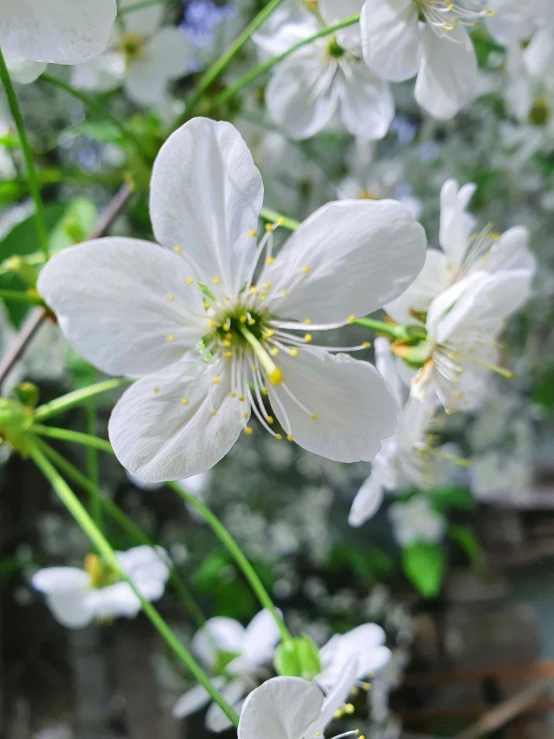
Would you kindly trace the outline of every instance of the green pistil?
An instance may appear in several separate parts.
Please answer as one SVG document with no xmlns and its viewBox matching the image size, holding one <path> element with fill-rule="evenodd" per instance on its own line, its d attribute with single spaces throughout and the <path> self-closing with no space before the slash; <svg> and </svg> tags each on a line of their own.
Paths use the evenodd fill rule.
<svg viewBox="0 0 554 739">
<path fill-rule="evenodd" d="M 327 54 L 332 58 L 341 58 L 345 53 L 345 49 L 339 45 L 337 41 L 336 36 L 333 36 L 327 46 Z"/>
</svg>

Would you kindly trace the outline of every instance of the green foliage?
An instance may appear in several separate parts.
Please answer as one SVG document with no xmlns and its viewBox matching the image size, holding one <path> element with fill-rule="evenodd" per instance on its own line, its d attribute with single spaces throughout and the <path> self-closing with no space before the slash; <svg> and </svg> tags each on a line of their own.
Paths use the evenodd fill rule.
<svg viewBox="0 0 554 739">
<path fill-rule="evenodd" d="M 480 543 L 474 535 L 465 527 L 454 524 L 450 524 L 448 528 L 448 537 L 457 543 L 467 556 L 473 563 L 477 563 L 481 561 L 483 553 Z"/>
<path fill-rule="evenodd" d="M 365 583 L 383 580 L 393 572 L 394 566 L 390 557 L 384 551 L 372 546 L 366 547 L 362 550 L 356 546 L 342 543 L 333 546 L 329 555 L 328 565 L 331 570 L 336 570 L 344 567 L 350 569 Z"/>
<path fill-rule="evenodd" d="M 430 502 L 434 509 L 443 514 L 450 509 L 454 509 L 471 510 L 475 508 L 476 503 L 469 490 L 456 485 L 447 485 L 432 489 L 429 493 Z"/>
<path fill-rule="evenodd" d="M 417 542 L 402 549 L 402 561 L 404 573 L 424 598 L 432 598 L 438 594 L 445 574 L 446 564 L 444 551 L 440 545 L 424 542 Z"/>
</svg>

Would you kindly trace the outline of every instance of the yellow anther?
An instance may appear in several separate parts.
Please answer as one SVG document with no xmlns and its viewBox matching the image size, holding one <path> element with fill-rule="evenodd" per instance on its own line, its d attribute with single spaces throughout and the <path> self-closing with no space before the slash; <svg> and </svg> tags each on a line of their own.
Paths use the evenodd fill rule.
<svg viewBox="0 0 554 739">
<path fill-rule="evenodd" d="M 310 267 L 308 265 L 304 265 L 302 268 L 302 272 L 306 274 L 310 271 Z"/>
<path fill-rule="evenodd" d="M 184 406 L 188 405 L 189 401 L 188 398 L 184 397 L 183 396 L 180 400 L 181 404 L 186 405 Z"/>
<path fill-rule="evenodd" d="M 244 429 L 244 433 L 247 435 L 249 435 L 253 433 L 253 429 L 251 427 L 247 426 Z"/>
<path fill-rule="evenodd" d="M 311 324 L 311 320 L 309 318 L 305 318 L 307 319 L 304 319 L 303 323 L 306 325 L 310 325 Z"/>
<path fill-rule="evenodd" d="M 247 321 L 247 316 L 243 314 L 239 317 L 239 321 L 242 323 L 246 323 Z"/>
<path fill-rule="evenodd" d="M 293 440 L 293 438 L 291 434 L 288 434 L 286 438 L 288 440 L 286 441 L 292 442 Z"/>
<path fill-rule="evenodd" d="M 253 365 L 252 366 L 253 371 L 257 372 L 259 369 L 258 365 L 255 364 Z"/>
<path fill-rule="evenodd" d="M 254 229 L 250 229 L 248 233 L 249 233 L 249 236 L 254 237 L 258 236 L 257 235 L 257 231 Z"/>
<path fill-rule="evenodd" d="M 349 324 L 353 324 L 354 323 L 356 319 L 354 315 L 350 315 L 348 318 L 348 322 Z"/>
<path fill-rule="evenodd" d="M 256 323 L 255 319 L 251 318 L 250 317 L 247 321 L 247 325 L 254 325 Z"/>
<path fill-rule="evenodd" d="M 289 352 L 289 355 L 293 357 L 297 355 L 298 354 L 298 350 L 295 348 L 291 348 Z"/>
<path fill-rule="evenodd" d="M 166 297 L 168 301 L 173 301 L 175 298 L 174 294 L 172 293 L 167 293 Z"/>
<path fill-rule="evenodd" d="M 370 683 L 366 682 L 363 682 L 359 684 L 361 688 L 366 691 L 370 690 L 371 686 Z"/>
<path fill-rule="evenodd" d="M 287 291 L 283 289 L 279 290 L 279 292 L 282 297 L 286 297 L 287 295 Z"/>
<path fill-rule="evenodd" d="M 245 397 L 244 396 L 240 396 L 238 399 L 241 403 L 245 401 Z"/>
<path fill-rule="evenodd" d="M 208 324 L 209 328 L 212 329 L 217 325 L 213 319 L 209 319 Z"/>
<path fill-rule="evenodd" d="M 261 388 L 261 394 L 265 396 L 269 395 L 268 394 L 268 389 L 266 387 L 262 387 L 264 388 Z"/>
<path fill-rule="evenodd" d="M 156 386 L 156 387 L 153 388 L 153 391 L 154 393 L 158 393 L 160 389 L 160 388 Z"/>
<path fill-rule="evenodd" d="M 271 283 L 270 282 L 266 282 L 264 285 L 264 289 L 266 290 L 270 289 L 271 285 Z"/>
<path fill-rule="evenodd" d="M 284 223 L 284 219 L 283 217 L 279 217 L 276 222 L 278 226 L 282 226 Z"/>
<path fill-rule="evenodd" d="M 282 372 L 279 368 L 275 368 L 275 369 L 269 376 L 269 380 L 272 385 L 277 385 L 281 383 L 283 378 Z"/>
<path fill-rule="evenodd" d="M 308 333 L 307 332 L 304 336 L 304 341 L 308 343 L 312 341 L 312 335 Z"/>
<path fill-rule="evenodd" d="M 353 714 L 355 709 L 354 708 L 353 704 L 349 703 L 345 705 L 344 708 L 345 713 L 349 714 Z"/>
<path fill-rule="evenodd" d="M 266 232 L 270 232 L 273 231 L 273 225 L 269 223 L 265 224 L 265 230 Z"/>
<path fill-rule="evenodd" d="M 269 266 L 273 264 L 275 260 L 273 260 L 275 259 L 271 256 L 267 258 L 266 262 Z"/>
<path fill-rule="evenodd" d="M 356 735 L 359 735 L 360 734 L 360 730 L 358 729 L 356 729 L 354 730 Z M 356 687 L 355 690 L 357 690 Z"/>
<path fill-rule="evenodd" d="M 318 418 L 317 414 L 312 414 L 311 417 L 312 420 L 314 421 L 318 420 Z"/>
<path fill-rule="evenodd" d="M 173 247 L 173 251 L 177 254 L 179 254 L 181 251 L 181 247 L 177 245 Z"/>
<path fill-rule="evenodd" d="M 174 338 L 175 338 L 173 334 L 168 334 L 166 337 L 168 342 L 172 343 L 173 341 L 174 343 Z"/>
<path fill-rule="evenodd" d="M 256 295 L 258 292 L 258 290 L 256 286 L 251 286 L 250 289 L 251 294 Z"/>
<path fill-rule="evenodd" d="M 363 346 L 365 349 L 369 349 L 371 346 L 371 342 L 367 341 L 365 342 L 363 342 Z"/>
<path fill-rule="evenodd" d="M 208 300 L 204 299 L 203 301 L 203 305 L 206 310 L 208 310 L 209 309 L 211 304 L 210 303 Z"/>
<path fill-rule="evenodd" d="M 233 357 L 233 353 L 230 351 L 226 351 L 224 354 L 225 358 L 231 358 Z"/>
<path fill-rule="evenodd" d="M 214 416 L 215 416 L 217 412 L 218 411 L 214 409 L 213 411 L 212 409 L 211 415 Z"/>
<path fill-rule="evenodd" d="M 272 416 L 268 416 L 266 419 L 267 423 L 270 425 L 272 425 L 274 422 L 274 418 Z"/>
<path fill-rule="evenodd" d="M 355 697 L 358 695 L 359 691 L 357 687 L 353 687 L 351 690 L 351 694 L 354 698 Z M 359 733 L 359 730 L 356 732 Z"/>
<path fill-rule="evenodd" d="M 249 418 L 249 414 L 245 412 L 244 414 L 243 412 L 243 417 L 244 419 L 248 419 Z"/>
<path fill-rule="evenodd" d="M 217 277 L 215 277 L 211 279 L 212 284 L 216 285 L 220 284 L 221 280 L 221 278 Z"/>
<path fill-rule="evenodd" d="M 333 717 L 336 719 L 340 719 L 343 714 L 342 710 L 338 709 L 334 712 Z"/>
<path fill-rule="evenodd" d="M 188 285 L 192 285 L 194 283 L 194 279 L 192 278 L 187 278 L 186 280 L 186 284 Z"/>
<path fill-rule="evenodd" d="M 213 383 L 215 384 L 219 384 L 220 382 L 220 378 L 216 376 L 214 377 L 213 378 Z"/>
<path fill-rule="evenodd" d="M 271 349 L 270 352 L 273 356 L 277 356 L 279 352 L 279 349 L 276 347 L 275 347 Z"/>
<path fill-rule="evenodd" d="M 275 435 L 275 439 L 279 441 L 282 440 L 282 435 L 278 433 L 276 434 Z"/>
<path fill-rule="evenodd" d="M 232 342 L 228 339 L 223 339 L 222 341 L 222 345 L 226 347 L 230 347 L 232 344 Z"/>
<path fill-rule="evenodd" d="M 271 338 L 274 334 L 275 333 L 274 330 L 268 329 L 262 335 L 262 339 L 266 339 Z"/>
<path fill-rule="evenodd" d="M 231 398 L 235 398 L 236 397 L 236 393 L 235 392 L 231 392 L 230 395 Z"/>
</svg>

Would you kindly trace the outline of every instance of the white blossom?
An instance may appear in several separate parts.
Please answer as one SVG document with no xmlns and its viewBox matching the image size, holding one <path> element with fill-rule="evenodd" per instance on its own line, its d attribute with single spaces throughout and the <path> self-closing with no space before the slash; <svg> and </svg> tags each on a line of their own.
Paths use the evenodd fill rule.
<svg viewBox="0 0 554 739">
<path fill-rule="evenodd" d="M 392 524 L 394 537 L 398 544 L 404 547 L 420 542 L 435 544 L 442 540 L 446 531 L 447 523 L 443 516 L 432 508 L 427 498 L 423 495 L 419 495 L 404 503 L 398 502 L 393 504 L 388 511 L 389 518 Z"/>
<path fill-rule="evenodd" d="M 63 333 L 85 358 L 107 373 L 141 377 L 119 400 L 110 418 L 109 433 L 116 455 L 130 473 L 148 482 L 183 479 L 210 468 L 229 451 L 242 431 L 253 432 L 248 423 L 251 411 L 278 441 L 285 435 L 308 450 L 337 461 L 372 460 L 382 441 L 394 432 L 398 412 L 396 400 L 372 365 L 312 344 L 312 332 L 347 325 L 400 294 L 420 271 L 426 246 L 423 230 L 400 204 L 390 201 L 344 201 L 326 204 L 299 227 L 275 258 L 271 253 L 273 226 L 257 246 L 257 224 L 264 191 L 260 176 L 240 135 L 230 124 L 195 118 L 174 133 L 162 148 L 154 165 L 151 189 L 151 216 L 157 240 L 166 248 L 136 239 L 108 238 L 78 245 L 56 255 L 40 273 L 38 290 L 57 315 Z M 268 250 L 256 280 L 256 262 Z M 265 407 L 264 393 L 272 405 L 274 417 Z M 275 417 L 283 432 L 273 431 Z"/>
<path fill-rule="evenodd" d="M 354 658 L 357 659 L 356 679 L 363 680 L 384 668 L 391 659 L 391 651 L 385 646 L 386 636 L 385 631 L 375 623 L 365 623 L 343 634 L 335 634 L 320 650 L 320 659 L 323 670 L 314 678 L 314 682 L 326 690 L 330 690 L 338 681 L 341 675 Z"/>
<path fill-rule="evenodd" d="M 73 567 L 54 567 L 37 570 L 31 578 L 32 586 L 45 595 L 46 602 L 58 622 L 68 628 L 82 628 L 95 621 L 109 620 L 118 617 L 134 618 L 141 609 L 140 601 L 130 584 L 120 579 L 118 573 L 93 553 L 86 557 L 84 569 Z M 142 597 L 150 601 L 156 601 L 163 595 L 169 574 L 167 553 L 160 547 L 138 546 L 123 552 L 116 552 L 118 562 Z"/>
</svg>

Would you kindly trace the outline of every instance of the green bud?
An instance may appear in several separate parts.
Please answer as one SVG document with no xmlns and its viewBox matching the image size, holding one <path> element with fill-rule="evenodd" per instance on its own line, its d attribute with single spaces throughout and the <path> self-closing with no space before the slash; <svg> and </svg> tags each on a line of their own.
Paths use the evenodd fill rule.
<svg viewBox="0 0 554 739">
<path fill-rule="evenodd" d="M 295 676 L 310 680 L 321 672 L 321 664 L 319 656 L 319 649 L 312 639 L 308 635 L 303 635 L 286 642 L 282 642 L 276 649 L 274 659 L 274 666 L 278 674 L 284 676 Z"/>
<path fill-rule="evenodd" d="M 30 453 L 32 444 L 32 438 L 29 432 L 33 423 L 33 410 L 17 401 L 6 398 L 0 398 L 0 441 L 8 444 L 21 455 L 26 457 Z"/>
<path fill-rule="evenodd" d="M 26 258 L 19 256 L 13 256 L 4 261 L 2 266 L 18 276 L 28 287 L 35 288 L 37 281 L 39 272 L 35 264 L 30 263 Z"/>
<path fill-rule="evenodd" d="M 36 385 L 28 382 L 23 382 L 15 387 L 12 392 L 23 405 L 35 408 L 39 399 L 39 391 Z"/>
</svg>

